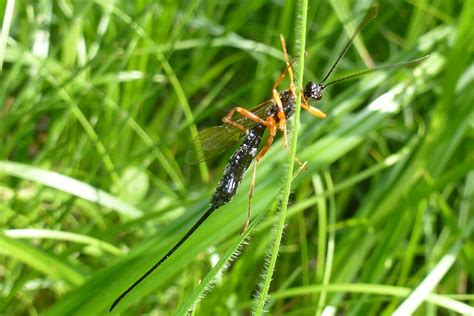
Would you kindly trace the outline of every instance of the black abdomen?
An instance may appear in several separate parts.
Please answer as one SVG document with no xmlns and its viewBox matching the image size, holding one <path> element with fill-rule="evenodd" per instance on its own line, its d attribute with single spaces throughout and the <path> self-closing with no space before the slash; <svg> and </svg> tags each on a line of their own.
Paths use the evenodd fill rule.
<svg viewBox="0 0 474 316">
<path fill-rule="evenodd" d="M 246 171 L 257 154 L 260 143 L 264 132 L 266 128 L 265 126 L 259 124 L 248 130 L 243 140 L 241 145 L 231 158 L 229 159 L 229 163 L 225 168 L 223 176 L 219 182 L 211 200 L 210 205 L 213 207 L 218 208 L 229 202 L 236 193 Z"/>
</svg>

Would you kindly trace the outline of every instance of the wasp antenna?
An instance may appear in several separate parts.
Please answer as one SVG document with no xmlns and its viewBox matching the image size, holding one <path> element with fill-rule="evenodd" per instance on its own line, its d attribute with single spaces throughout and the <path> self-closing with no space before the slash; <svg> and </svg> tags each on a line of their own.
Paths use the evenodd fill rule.
<svg viewBox="0 0 474 316">
<path fill-rule="evenodd" d="M 367 12 L 363 19 L 362 20 L 357 27 L 355 31 L 344 47 L 343 49 L 330 69 L 327 73 L 323 80 L 322 79 L 321 84 L 325 82 L 329 77 L 346 53 L 351 46 L 352 43 L 354 39 L 361 30 L 372 20 L 377 16 L 378 10 L 378 4 L 376 1 Z"/>
<path fill-rule="evenodd" d="M 343 81 L 355 78 L 364 75 L 374 72 L 384 70 L 390 70 L 395 69 L 408 68 L 416 66 L 425 60 L 430 56 L 426 54 L 426 56 L 409 61 L 402 62 L 384 65 L 377 66 L 369 69 L 362 70 L 335 80 L 330 82 L 327 84 L 322 86 L 321 89 L 323 89 L 330 85 Z"/>
</svg>

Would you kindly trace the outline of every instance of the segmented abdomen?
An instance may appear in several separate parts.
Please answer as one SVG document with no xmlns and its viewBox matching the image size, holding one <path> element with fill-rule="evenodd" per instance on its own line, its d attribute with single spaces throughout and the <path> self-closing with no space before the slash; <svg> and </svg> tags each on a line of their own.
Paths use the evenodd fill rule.
<svg viewBox="0 0 474 316">
<path fill-rule="evenodd" d="M 261 142 L 262 137 L 266 127 L 257 123 L 257 125 L 248 130 L 238 150 L 232 155 L 221 179 L 219 182 L 210 202 L 211 207 L 218 208 L 229 202 L 236 193 L 239 186 L 244 176 L 252 161 L 258 153 L 258 148 Z"/>
</svg>

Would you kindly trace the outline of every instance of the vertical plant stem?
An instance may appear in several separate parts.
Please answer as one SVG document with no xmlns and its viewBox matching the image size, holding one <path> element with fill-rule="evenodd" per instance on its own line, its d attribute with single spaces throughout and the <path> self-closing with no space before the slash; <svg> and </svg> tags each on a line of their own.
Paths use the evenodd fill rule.
<svg viewBox="0 0 474 316">
<path fill-rule="evenodd" d="M 255 313 L 257 315 L 262 315 L 267 298 L 280 247 L 286 216 L 293 175 L 296 152 L 297 140 L 300 116 L 300 111 L 304 64 L 306 31 L 307 11 L 308 4 L 307 0 L 298 0 L 296 35 L 297 33 L 297 47 L 298 63 L 296 69 L 296 76 L 295 84 L 297 88 L 296 110 L 294 116 L 294 123 L 292 132 L 291 143 L 286 176 L 282 200 L 282 206 L 275 233 L 275 239 L 272 248 L 268 267 L 264 276 L 264 282 L 259 296 Z"/>
</svg>

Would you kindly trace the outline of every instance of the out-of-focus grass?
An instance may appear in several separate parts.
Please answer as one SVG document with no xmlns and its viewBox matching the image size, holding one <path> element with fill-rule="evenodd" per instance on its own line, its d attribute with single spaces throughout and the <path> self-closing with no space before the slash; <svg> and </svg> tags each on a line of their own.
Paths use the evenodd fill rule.
<svg viewBox="0 0 474 316">
<path fill-rule="evenodd" d="M 2 1 L 0 137 L 0 314 L 103 315 L 115 297 L 163 255 L 202 214 L 230 153 L 200 166 L 185 165 L 184 157 L 198 128 L 216 125 L 228 110 L 237 104 L 249 108 L 270 97 L 272 85 L 284 67 L 278 34 L 285 34 L 291 55 L 296 55 L 297 6 L 292 2 L 238 1 L 88 2 L 83 1 Z M 293 181 L 286 226 L 265 309 L 271 314 L 313 315 L 332 308 L 346 315 L 377 315 L 414 310 L 419 315 L 469 311 L 473 304 L 474 138 L 474 75 L 471 23 L 474 12 L 473 1 L 416 1 L 404 2 L 380 1 L 379 17 L 364 30 L 361 37 L 338 68 L 340 74 L 375 64 L 406 60 L 430 54 L 430 58 L 416 69 L 376 74 L 329 88 L 319 105 L 329 116 L 322 122 L 302 112 L 297 157 L 308 162 L 309 169 Z M 245 238 L 238 234 L 244 222 L 249 182 L 248 175 L 233 201 L 215 213 L 174 256 L 116 307 L 122 314 L 155 313 L 167 315 L 196 304 L 197 315 L 240 314 L 251 310 L 273 236 L 287 155 L 279 139 L 260 164 L 252 211 L 255 218 L 268 213 L 250 233 L 252 239 L 224 273 L 222 269 Z M 358 1 L 309 2 L 304 75 L 307 81 L 322 77 L 352 30 L 370 3 Z M 197 299 L 220 272 L 202 300 Z"/>
</svg>

